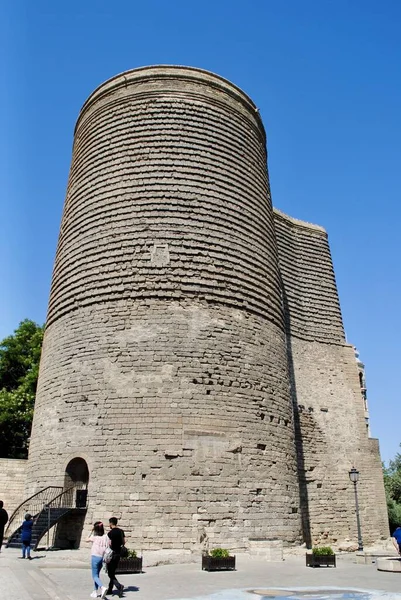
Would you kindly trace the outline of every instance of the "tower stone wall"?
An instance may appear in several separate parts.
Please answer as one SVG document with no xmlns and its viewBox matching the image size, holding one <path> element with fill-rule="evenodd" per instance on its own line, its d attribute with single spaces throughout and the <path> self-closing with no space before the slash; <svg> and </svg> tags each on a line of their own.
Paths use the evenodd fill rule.
<svg viewBox="0 0 401 600">
<path fill-rule="evenodd" d="M 113 515 L 119 517 L 133 547 L 195 550 L 208 545 L 224 545 L 234 550 L 247 549 L 252 538 L 298 543 L 303 539 L 353 535 L 354 522 L 347 479 L 351 462 L 370 473 L 363 486 L 363 512 L 375 537 L 385 536 L 383 493 L 377 444 L 367 437 L 358 396 L 358 373 L 345 339 L 327 237 L 324 230 L 291 219 L 272 209 L 266 162 L 265 131 L 255 104 L 240 90 L 225 79 L 198 69 L 162 66 L 137 69 L 115 77 L 96 89 L 83 106 L 75 130 L 73 155 L 55 263 L 42 356 L 29 458 L 27 491 L 31 494 L 48 485 L 64 485 L 67 466 L 82 458 L 89 468 L 89 499 L 87 523 Z"/>
<path fill-rule="evenodd" d="M 237 87 L 214 75 L 190 68 L 145 68 L 118 76 L 95 91 L 83 107 L 76 128 L 71 169 L 54 271 L 29 459 L 31 491 L 63 477 L 67 463 L 77 455 L 85 459 L 90 469 L 88 520 L 107 514 L 121 515 L 123 525 L 143 548 L 194 548 L 209 542 L 246 549 L 249 537 L 284 540 L 290 544 L 300 540 L 299 494 L 281 289 L 267 171 L 264 128 L 253 103 Z"/>
</svg>

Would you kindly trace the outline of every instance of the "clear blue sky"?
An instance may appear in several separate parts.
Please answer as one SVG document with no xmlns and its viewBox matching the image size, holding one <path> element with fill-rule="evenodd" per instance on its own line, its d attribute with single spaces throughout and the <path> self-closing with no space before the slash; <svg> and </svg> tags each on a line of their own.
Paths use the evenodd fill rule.
<svg viewBox="0 0 401 600">
<path fill-rule="evenodd" d="M 0 164 L 1 174 L 0 251 L 0 339 L 12 332 L 25 316 L 44 323 L 51 275 L 71 155 L 73 128 L 81 105 L 94 88 L 116 73 L 143 65 L 167 63 L 196 66 L 216 72 L 243 88 L 259 106 L 267 133 L 273 204 L 290 215 L 323 225 L 329 233 L 348 341 L 357 346 L 366 365 L 372 434 L 380 439 L 382 458 L 387 461 L 399 450 L 401 411 L 399 376 L 401 320 L 400 242 L 401 156 L 401 2 L 397 0 L 152 0 L 135 1 L 71 0 L 67 2 L 17 0 L 13 3 L 3 3 L 0 16 L 0 38 L 2 89 L 0 97 Z"/>
</svg>

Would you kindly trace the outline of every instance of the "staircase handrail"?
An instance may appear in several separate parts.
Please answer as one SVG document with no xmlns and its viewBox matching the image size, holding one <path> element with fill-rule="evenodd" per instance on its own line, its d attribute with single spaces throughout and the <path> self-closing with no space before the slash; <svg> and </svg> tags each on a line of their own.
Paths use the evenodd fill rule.
<svg viewBox="0 0 401 600">
<path fill-rule="evenodd" d="M 59 494 L 53 498 L 50 502 L 46 503 L 43 509 L 50 508 L 73 508 L 74 504 L 73 491 L 78 488 L 74 485 L 64 490 Z M 67 504 L 64 503 L 64 501 L 68 493 L 72 497 L 67 500 L 69 500 Z"/>
<path fill-rule="evenodd" d="M 22 522 L 27 512 L 30 512 L 34 516 L 39 513 L 48 502 L 48 498 L 46 496 L 54 496 L 55 491 L 58 491 L 63 489 L 62 486 L 48 486 L 40 490 L 22 502 L 13 512 L 8 522 L 5 534 L 7 535 L 12 528 L 13 524 L 18 518 Z M 45 496 L 41 501 L 38 497 L 44 494 Z M 51 490 L 55 490 L 52 495 Z"/>
</svg>

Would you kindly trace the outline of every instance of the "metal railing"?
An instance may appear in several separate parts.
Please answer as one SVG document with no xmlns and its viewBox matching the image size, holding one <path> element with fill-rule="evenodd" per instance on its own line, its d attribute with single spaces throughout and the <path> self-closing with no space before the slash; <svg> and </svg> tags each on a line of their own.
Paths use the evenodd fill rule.
<svg viewBox="0 0 401 600">
<path fill-rule="evenodd" d="M 75 505 L 75 496 L 74 492 L 78 489 L 75 485 L 64 490 L 56 496 L 49 502 L 43 508 L 73 508 Z"/>
<path fill-rule="evenodd" d="M 9 520 L 5 534 L 5 536 L 17 529 L 17 524 L 21 524 L 25 518 L 25 514 L 29 512 L 33 517 L 40 513 L 47 504 L 59 496 L 63 489 L 61 486 L 49 486 L 34 494 L 19 505 L 12 514 Z"/>
<path fill-rule="evenodd" d="M 47 514 L 47 548 L 51 548 L 50 541 L 50 531 L 53 526 L 58 521 L 53 519 L 52 518 L 52 509 L 67 509 L 75 507 L 75 493 L 77 488 L 76 486 L 72 486 L 64 490 L 56 496 L 48 503 L 43 507 L 42 513 Z M 55 531 L 53 531 L 53 543 L 54 539 Z"/>
</svg>

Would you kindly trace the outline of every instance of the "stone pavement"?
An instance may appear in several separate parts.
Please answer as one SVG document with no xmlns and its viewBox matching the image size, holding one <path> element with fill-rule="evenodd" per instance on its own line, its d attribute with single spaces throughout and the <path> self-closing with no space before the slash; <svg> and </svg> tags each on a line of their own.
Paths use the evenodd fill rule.
<svg viewBox="0 0 401 600">
<path fill-rule="evenodd" d="M 378 572 L 375 564 L 356 564 L 354 555 L 338 555 L 337 569 L 327 568 L 313 569 L 305 567 L 305 557 L 293 556 L 281 562 L 269 562 L 243 555 L 237 555 L 237 572 L 203 573 L 200 568 L 200 559 L 196 563 L 155 566 L 148 566 L 144 555 L 144 574 L 118 576 L 127 589 L 123 596 L 128 600 L 177 600 L 217 598 L 224 600 L 252 598 L 259 600 L 263 594 L 246 593 L 239 591 L 268 590 L 274 588 L 326 588 L 335 587 L 351 589 L 377 590 L 394 594 L 393 598 L 401 599 L 401 574 Z M 89 567 L 89 551 L 33 552 L 33 561 L 19 560 L 19 550 L 3 549 L 0 555 L 0 584 L 3 595 L 8 600 L 87 600 L 92 590 L 91 574 Z M 107 578 L 102 572 L 102 577 L 105 582 Z M 116 593 L 110 597 L 117 598 Z"/>
</svg>

